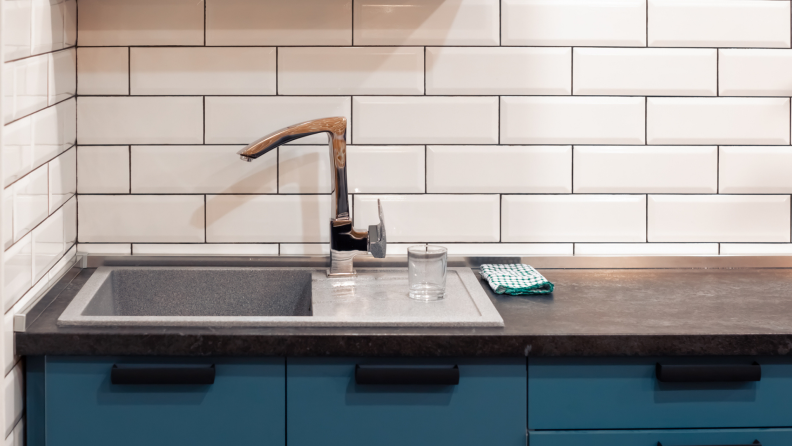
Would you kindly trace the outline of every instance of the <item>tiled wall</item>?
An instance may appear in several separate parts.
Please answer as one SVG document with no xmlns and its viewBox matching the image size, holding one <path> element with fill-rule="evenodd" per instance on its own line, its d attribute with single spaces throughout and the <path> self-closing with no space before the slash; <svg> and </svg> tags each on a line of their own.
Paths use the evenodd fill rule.
<svg viewBox="0 0 792 446">
<path fill-rule="evenodd" d="M 0 4 L 2 8 L 3 58 L 2 111 L 3 115 L 2 182 L 2 229 L 4 284 L 2 295 L 3 323 L 3 341 L 4 405 L 3 436 L 6 446 L 24 445 L 24 363 L 13 353 L 13 316 L 54 280 L 75 256 L 77 208 L 76 199 L 76 48 L 76 0 L 3 0 Z"/>
<path fill-rule="evenodd" d="M 209 0 L 80 0 L 78 35 L 78 137 L 79 249 L 95 253 L 293 254 L 328 251 L 329 161 L 323 138 L 311 137 L 276 150 L 252 163 L 242 163 L 234 154 L 241 146 L 283 126 L 318 117 L 345 116 L 349 119 L 349 181 L 357 227 L 364 228 L 376 220 L 376 199 L 383 199 L 391 253 L 403 252 L 405 244 L 428 242 L 446 244 L 454 254 L 588 255 L 613 254 L 792 254 L 790 241 L 792 49 L 790 0 Z"/>
</svg>

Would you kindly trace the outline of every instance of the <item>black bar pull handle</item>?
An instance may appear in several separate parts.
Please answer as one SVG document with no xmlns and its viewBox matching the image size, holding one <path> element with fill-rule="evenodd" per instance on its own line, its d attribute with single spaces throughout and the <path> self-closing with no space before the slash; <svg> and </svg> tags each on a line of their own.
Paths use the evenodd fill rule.
<svg viewBox="0 0 792 446">
<path fill-rule="evenodd" d="M 750 365 L 665 365 L 658 363 L 656 365 L 656 374 L 658 381 L 663 382 L 752 382 L 761 380 L 761 365 L 755 362 Z"/>
<path fill-rule="evenodd" d="M 111 370 L 111 383 L 118 385 L 158 385 L 162 384 L 175 385 L 207 385 L 214 384 L 215 378 L 215 364 L 208 367 L 127 367 L 114 364 Z"/>
<path fill-rule="evenodd" d="M 355 380 L 357 384 L 366 385 L 459 385 L 459 369 L 457 364 L 452 367 L 434 367 L 430 368 L 418 367 L 406 368 L 408 367 L 371 367 L 356 365 L 355 370 Z"/>
<path fill-rule="evenodd" d="M 746 445 L 707 445 L 710 446 L 762 446 L 760 442 L 757 440 L 756 439 L 753 443 Z M 657 446 L 661 446 L 663 445 L 659 442 L 658 441 Z"/>
</svg>

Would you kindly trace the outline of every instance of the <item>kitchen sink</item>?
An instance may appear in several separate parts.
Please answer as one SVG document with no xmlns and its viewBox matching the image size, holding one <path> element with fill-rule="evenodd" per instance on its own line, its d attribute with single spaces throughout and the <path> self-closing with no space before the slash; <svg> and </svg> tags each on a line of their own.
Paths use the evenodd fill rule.
<svg viewBox="0 0 792 446">
<path fill-rule="evenodd" d="M 426 303 L 408 298 L 407 268 L 376 268 L 358 269 L 356 276 L 328 277 L 325 269 L 304 267 L 101 267 L 96 270 L 58 319 L 58 325 L 65 326 L 282 326 L 288 327 L 421 326 L 495 327 L 503 326 L 503 321 L 470 268 L 448 268 L 446 298 Z"/>
</svg>

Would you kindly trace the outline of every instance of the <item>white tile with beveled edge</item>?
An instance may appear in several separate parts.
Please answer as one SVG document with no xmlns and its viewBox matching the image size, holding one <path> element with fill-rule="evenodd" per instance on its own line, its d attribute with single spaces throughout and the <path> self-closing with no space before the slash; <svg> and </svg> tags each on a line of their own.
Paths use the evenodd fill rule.
<svg viewBox="0 0 792 446">
<path fill-rule="evenodd" d="M 681 146 L 662 147 L 656 146 L 611 147 L 607 146 L 575 146 L 574 151 L 574 193 L 717 193 L 718 175 L 718 154 L 717 147 Z"/>
<path fill-rule="evenodd" d="M 790 195 L 650 195 L 648 206 L 648 241 L 653 242 L 790 242 Z"/>
<path fill-rule="evenodd" d="M 110 255 L 131 255 L 131 244 L 111 243 L 79 243 L 77 246 L 78 253 L 81 254 Z"/>
<path fill-rule="evenodd" d="M 347 146 L 347 172 L 349 189 L 349 193 L 425 193 L 425 167 L 426 155 L 424 146 Z"/>
<path fill-rule="evenodd" d="M 33 253 L 33 281 L 36 282 L 41 278 L 53 267 L 66 251 L 66 246 L 64 238 L 64 218 L 63 210 L 59 210 L 48 217 L 44 222 L 34 229 L 32 233 Z"/>
<path fill-rule="evenodd" d="M 233 256 L 267 256 L 278 255 L 279 251 L 278 244 L 249 244 L 235 243 L 233 244 L 132 244 L 132 251 L 133 255 L 199 255 L 222 256 L 226 255 Z"/>
<path fill-rule="evenodd" d="M 41 54 L 59 50 L 65 47 L 64 13 L 63 2 L 58 0 L 32 0 L 32 9 L 31 36 L 32 54 Z"/>
<path fill-rule="evenodd" d="M 463 47 L 428 47 L 426 51 L 426 84 L 427 94 L 434 95 L 452 94 L 471 95 L 501 94 L 506 95 L 571 95 L 572 75 L 572 60 L 570 48 Z"/>
<path fill-rule="evenodd" d="M 15 242 L 28 233 L 48 216 L 48 165 L 43 165 L 18 181 L 13 185 L 14 203 L 13 216 L 14 240 Z"/>
<path fill-rule="evenodd" d="M 77 180 L 77 163 L 76 148 L 72 148 L 56 158 L 49 163 L 49 212 L 52 213 L 72 197 L 76 194 Z"/>
<path fill-rule="evenodd" d="M 352 2 L 348 0 L 296 0 L 284 1 L 234 0 L 208 0 L 206 6 L 206 44 L 212 46 L 249 46 L 272 45 L 291 46 L 314 45 L 352 45 Z"/>
<path fill-rule="evenodd" d="M 785 256 L 792 255 L 792 243 L 720 243 L 720 255 L 755 256 L 776 256 L 781 255 Z"/>
<path fill-rule="evenodd" d="M 24 117 L 46 107 L 48 99 L 48 55 L 41 55 L 4 64 L 4 99 L 5 103 L 3 106 L 5 123 Z"/>
<path fill-rule="evenodd" d="M 12 370 L 14 366 L 21 358 L 15 354 L 14 336 L 13 323 L 14 315 L 11 310 L 4 315 L 2 328 L 3 332 L 3 345 L 1 350 L 3 355 L 4 377 Z M 8 439 L 6 439 L 6 445 L 10 446 Z M 14 436 L 13 431 L 10 437 Z"/>
<path fill-rule="evenodd" d="M 3 5 L 4 9 L 2 26 L 3 50 L 5 62 L 20 58 L 26 57 L 31 55 L 31 34 L 32 12 L 32 0 L 4 0 Z"/>
<path fill-rule="evenodd" d="M 647 48 L 574 48 L 574 95 L 622 95 L 713 96 L 717 95 L 717 49 Z"/>
<path fill-rule="evenodd" d="M 720 49 L 719 54 L 719 95 L 724 96 L 792 96 L 792 79 L 789 75 L 792 70 L 792 49 Z"/>
<path fill-rule="evenodd" d="M 129 48 L 123 47 L 79 47 L 77 51 L 78 62 L 77 67 L 78 91 L 79 95 L 127 95 L 129 91 Z"/>
<path fill-rule="evenodd" d="M 397 242 L 429 242 L 433 243 L 452 242 L 499 242 L 499 211 L 500 200 L 498 195 L 433 195 L 355 195 L 355 226 L 360 229 L 378 223 L 377 201 L 381 199 L 388 241 Z"/>
<path fill-rule="evenodd" d="M 173 47 L 163 48 L 147 47 L 145 48 L 131 48 L 130 67 L 131 94 L 136 95 L 274 95 L 276 91 L 276 48 L 227 48 L 198 47 L 182 48 Z"/>
<path fill-rule="evenodd" d="M 501 134 L 500 144 L 644 144 L 645 128 L 645 99 L 641 97 L 502 97 L 500 119 Z"/>
<path fill-rule="evenodd" d="M 498 140 L 498 97 L 449 97 L 431 96 L 429 97 L 355 97 L 353 101 L 353 115 L 354 119 L 353 138 L 356 144 L 496 144 Z"/>
<path fill-rule="evenodd" d="M 142 46 L 165 45 L 204 45 L 204 1 L 184 0 L 137 1 L 117 0 L 79 0 L 79 14 L 78 29 L 81 46 L 125 46 L 138 45 Z"/>
<path fill-rule="evenodd" d="M 26 434 L 25 419 L 24 415 L 21 420 L 17 423 L 12 432 L 5 440 L 5 446 L 25 446 L 26 442 L 25 437 Z"/>
<path fill-rule="evenodd" d="M 790 47 L 790 1 L 750 0 L 648 0 L 648 45 L 662 47 Z"/>
<path fill-rule="evenodd" d="M 4 434 L 6 438 L 12 433 L 14 428 L 24 415 L 25 407 L 25 380 L 24 365 L 20 361 L 9 374 L 5 376 L 4 385 L 4 404 L 5 418 L 4 420 L 5 426 Z"/>
<path fill-rule="evenodd" d="M 77 0 L 65 0 L 62 2 L 62 6 L 64 25 L 63 24 L 64 31 L 64 46 L 67 47 L 76 46 L 77 42 Z"/>
<path fill-rule="evenodd" d="M 460 243 L 449 243 L 441 245 L 448 249 L 448 256 L 560 256 L 569 256 L 573 255 L 573 243 Z"/>
<path fill-rule="evenodd" d="M 330 254 L 330 249 L 329 244 L 325 243 L 299 244 L 297 243 L 280 243 L 280 248 L 279 255 L 284 256 L 300 256 L 319 255 L 326 256 Z"/>
<path fill-rule="evenodd" d="M 329 151 L 328 146 L 293 146 L 280 146 L 278 156 L 278 192 L 284 194 L 317 193 L 328 194 L 332 191 L 331 184 L 331 169 Z"/>
<path fill-rule="evenodd" d="M 502 0 L 502 45 L 563 46 L 646 46 L 646 0 Z"/>
<path fill-rule="evenodd" d="M 351 136 L 351 101 L 349 97 L 237 97 L 207 97 L 205 101 L 205 122 L 206 144 L 248 144 L 270 133 L 294 124 L 314 119 L 338 116 L 346 117 L 348 121 L 347 137 Z M 306 137 L 296 141 L 297 144 L 327 144 L 327 135 L 323 133 Z"/>
<path fill-rule="evenodd" d="M 396 94 L 421 95 L 424 91 L 424 49 L 419 47 L 287 47 L 278 49 L 278 93 L 287 95 Z"/>
<path fill-rule="evenodd" d="M 499 0 L 355 0 L 354 5 L 354 45 L 499 45 Z"/>
<path fill-rule="evenodd" d="M 13 214 L 14 204 L 13 187 L 6 188 L 0 196 L 0 204 L 3 210 L 0 231 L 2 231 L 2 242 L 4 250 L 9 248 L 13 243 Z"/>
<path fill-rule="evenodd" d="M 76 74 L 76 49 L 72 48 L 49 54 L 49 105 L 55 104 L 71 97 L 75 96 L 76 92 L 77 79 Z"/>
<path fill-rule="evenodd" d="M 130 148 L 126 146 L 77 146 L 77 175 L 79 179 L 77 192 L 81 194 L 124 194 L 130 192 Z"/>
<path fill-rule="evenodd" d="M 204 125 L 204 102 L 202 97 L 80 97 L 77 106 L 77 121 L 81 144 L 199 144 L 203 143 Z M 206 99 L 208 109 L 209 98 Z"/>
<path fill-rule="evenodd" d="M 790 144 L 790 98 L 647 98 L 647 144 L 734 144 L 785 145 Z"/>
<path fill-rule="evenodd" d="M 14 94 L 15 72 L 15 63 L 4 63 L 0 69 L 2 69 L 2 87 L 0 93 L 2 93 L 2 103 L 3 123 L 6 124 L 15 119 Z"/>
<path fill-rule="evenodd" d="M 31 235 L 28 234 L 8 249 L 3 256 L 4 283 L 3 294 L 3 303 L 4 309 L 10 308 L 32 285 L 32 250 Z"/>
<path fill-rule="evenodd" d="M 329 224 L 331 197 L 326 195 L 210 195 L 207 198 L 207 242 L 212 243 L 296 243 L 329 242 Z"/>
<path fill-rule="evenodd" d="M 754 194 L 775 194 L 792 193 L 792 178 L 789 174 L 792 170 L 792 147 L 743 146 L 736 146 L 732 147 L 720 147 L 719 164 L 719 193 Z"/>
<path fill-rule="evenodd" d="M 77 243 L 77 197 L 75 196 L 67 201 L 61 208 L 64 214 L 64 239 L 67 246 L 71 246 Z"/>
<path fill-rule="evenodd" d="M 76 142 L 76 99 L 70 99 L 32 115 L 33 154 L 33 165 L 37 166 L 54 158 L 59 154 L 73 146 Z"/>
<path fill-rule="evenodd" d="M 572 175 L 572 146 L 427 146 L 427 193 L 571 193 Z"/>
<path fill-rule="evenodd" d="M 32 170 L 34 166 L 33 161 L 33 142 L 31 122 L 33 117 L 26 117 L 5 126 L 3 130 L 4 143 L 2 147 L 3 161 L 3 187 L 7 186 L 12 182 L 20 178 Z"/>
<path fill-rule="evenodd" d="M 40 280 L 49 283 L 59 280 L 63 276 L 67 269 L 70 269 L 75 264 L 76 250 L 76 243 L 66 243 L 67 250 L 65 254 L 61 257 L 49 271 L 46 276 Z"/>
<path fill-rule="evenodd" d="M 502 200 L 502 242 L 646 242 L 646 195 L 503 195 Z"/>
<path fill-rule="evenodd" d="M 575 243 L 575 255 L 578 256 L 711 256 L 718 255 L 719 247 L 717 243 Z"/>
<path fill-rule="evenodd" d="M 251 162 L 241 161 L 237 153 L 242 146 L 131 146 L 131 190 L 132 194 L 159 193 L 187 194 L 202 193 L 275 193 L 277 176 L 276 152 L 272 151 Z"/>
<path fill-rule="evenodd" d="M 204 196 L 200 195 L 80 195 L 79 199 L 78 218 L 79 242 L 120 243 L 181 243 L 204 242 L 204 217 L 205 213 Z"/>
</svg>

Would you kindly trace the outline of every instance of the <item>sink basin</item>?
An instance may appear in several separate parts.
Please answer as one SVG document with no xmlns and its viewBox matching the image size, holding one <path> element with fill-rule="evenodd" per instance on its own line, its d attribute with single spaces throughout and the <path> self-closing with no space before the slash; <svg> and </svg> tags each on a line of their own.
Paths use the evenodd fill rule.
<svg viewBox="0 0 792 446">
<path fill-rule="evenodd" d="M 407 268 L 382 268 L 358 269 L 356 277 L 327 277 L 325 270 L 316 268 L 209 267 L 100 267 L 93 274 L 58 319 L 58 325 L 129 326 L 279 326 L 307 327 L 423 326 L 495 327 L 503 326 L 503 321 L 470 268 L 449 268 L 445 298 L 431 303 L 408 298 Z"/>
</svg>

